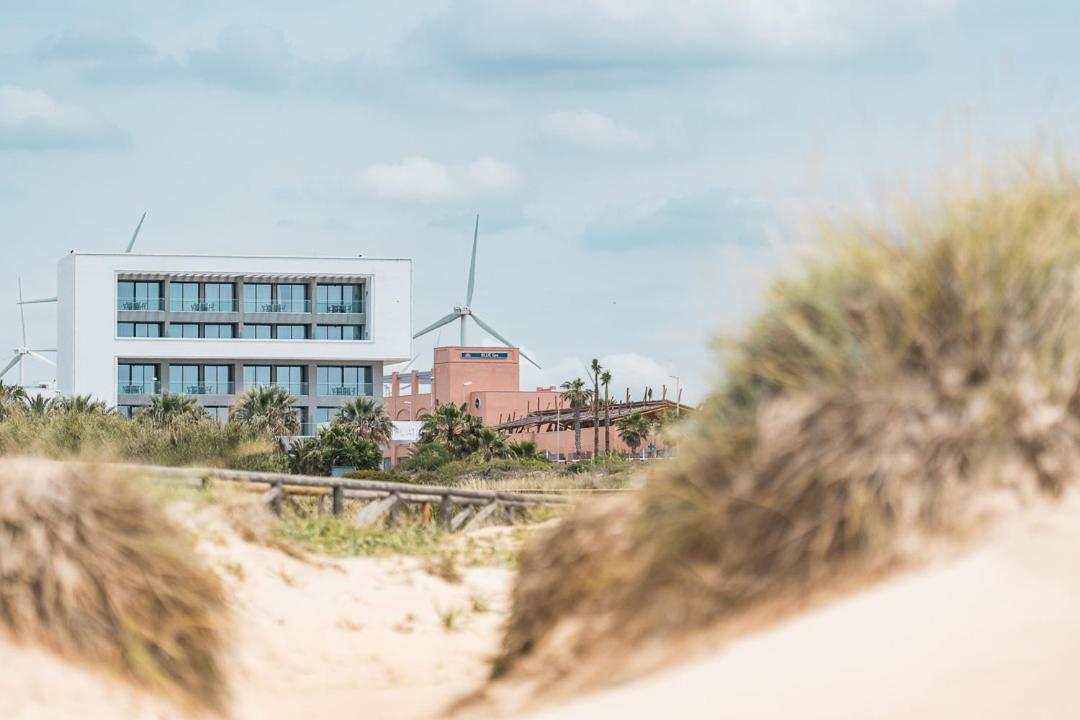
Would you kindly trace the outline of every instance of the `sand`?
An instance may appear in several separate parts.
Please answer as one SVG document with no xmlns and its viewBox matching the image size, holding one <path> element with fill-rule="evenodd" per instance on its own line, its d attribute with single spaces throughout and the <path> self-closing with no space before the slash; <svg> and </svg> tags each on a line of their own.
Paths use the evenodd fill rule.
<svg viewBox="0 0 1080 720">
<path fill-rule="evenodd" d="M 622 687 L 610 689 L 532 714 L 531 720 L 590 720 L 667 717 L 754 720 L 804 718 L 839 720 L 928 719 L 969 720 L 1080 718 L 1080 503 L 1075 497 L 1057 508 L 1032 511 L 1002 527 L 980 547 L 953 560 L 894 578 L 872 588 L 734 642 L 717 653 Z"/>
</svg>

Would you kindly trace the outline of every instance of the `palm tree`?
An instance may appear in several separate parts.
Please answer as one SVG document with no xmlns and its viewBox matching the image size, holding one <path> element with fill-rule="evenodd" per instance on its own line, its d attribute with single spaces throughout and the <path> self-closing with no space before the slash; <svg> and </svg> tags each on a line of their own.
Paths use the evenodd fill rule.
<svg viewBox="0 0 1080 720">
<path fill-rule="evenodd" d="M 531 440 L 522 440 L 520 441 L 512 441 L 507 444 L 507 449 L 509 456 L 524 459 L 534 459 L 541 458 L 542 454 L 536 442 Z"/>
<path fill-rule="evenodd" d="M 342 407 L 334 419 L 333 423 L 346 428 L 353 433 L 356 437 L 361 438 L 378 446 L 388 446 L 391 441 L 394 427 L 383 406 L 375 403 L 371 398 L 357 398 Z"/>
<path fill-rule="evenodd" d="M 495 429 L 487 427 L 481 427 L 476 434 L 476 442 L 477 448 L 474 452 L 478 455 L 485 461 L 489 461 L 499 458 L 506 457 L 509 453 L 507 445 L 507 437 Z"/>
<path fill-rule="evenodd" d="M 75 395 L 57 399 L 51 402 L 54 409 L 60 412 L 75 414 L 83 414 L 96 415 L 107 414 L 111 411 L 106 403 L 100 400 L 96 400 L 90 395 Z"/>
<path fill-rule="evenodd" d="M 262 434 L 278 437 L 297 435 L 300 430 L 300 413 L 294 405 L 294 399 L 285 388 L 278 386 L 256 386 L 247 391 L 239 400 L 232 413 L 230 420 L 247 426 Z"/>
<path fill-rule="evenodd" d="M 432 412 L 421 419 L 420 443 L 436 442 L 442 444 L 456 456 L 461 457 L 470 453 L 476 449 L 475 436 L 481 426 L 480 419 L 468 412 L 467 404 L 456 405 L 452 403 L 446 403 L 436 407 Z"/>
<path fill-rule="evenodd" d="M 207 418 L 208 414 L 196 400 L 189 396 L 166 392 L 152 397 L 150 405 L 144 407 L 137 413 L 137 417 L 145 419 L 160 428 L 172 428 L 187 422 L 193 422 Z"/>
<path fill-rule="evenodd" d="M 325 473 L 336 466 L 343 467 L 351 467 L 357 470 L 379 470 L 382 464 L 382 452 L 374 443 L 356 436 L 345 426 L 332 424 L 320 431 L 316 438 L 325 467 Z"/>
<path fill-rule="evenodd" d="M 57 406 L 55 399 L 47 398 L 41 395 L 36 395 L 32 397 L 25 396 L 24 405 L 25 409 L 29 414 L 37 416 L 44 416 L 50 414 Z"/>
<path fill-rule="evenodd" d="M 647 437 L 652 426 L 652 421 L 647 417 L 639 413 L 634 413 L 620 420 L 617 426 L 620 438 L 631 448 L 632 455 L 637 455 L 638 448 Z"/>
<path fill-rule="evenodd" d="M 605 439 L 604 444 L 605 456 L 610 454 L 610 411 L 611 403 L 609 395 L 609 388 L 612 378 L 610 371 L 604 370 L 600 376 L 600 381 L 604 388 L 604 409 L 605 417 L 604 421 L 605 429 Z"/>
<path fill-rule="evenodd" d="M 575 450 L 576 456 L 580 457 L 581 453 L 581 408 L 589 403 L 592 396 L 592 391 L 585 387 L 583 380 L 578 377 L 573 380 L 564 382 L 561 386 L 563 398 L 569 402 L 573 411 L 575 440 Z"/>
<path fill-rule="evenodd" d="M 599 398 L 599 384 L 600 380 L 599 375 L 602 370 L 601 366 L 595 357 L 591 363 L 590 367 L 592 378 L 594 382 L 594 388 L 592 398 L 593 423 L 594 429 L 594 436 L 593 459 L 599 455 L 599 410 L 598 406 Z"/>
<path fill-rule="evenodd" d="M 12 415 L 22 412 L 25 408 L 27 397 L 24 388 L 18 385 L 6 385 L 0 380 L 0 420 L 6 419 Z"/>
</svg>

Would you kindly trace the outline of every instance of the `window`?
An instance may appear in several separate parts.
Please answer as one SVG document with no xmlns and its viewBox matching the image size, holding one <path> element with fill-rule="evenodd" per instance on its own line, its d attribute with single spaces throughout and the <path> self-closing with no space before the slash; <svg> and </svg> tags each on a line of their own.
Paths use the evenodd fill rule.
<svg viewBox="0 0 1080 720">
<path fill-rule="evenodd" d="M 358 325 L 317 325 L 315 339 L 334 340 L 362 340 L 362 326 Z"/>
<path fill-rule="evenodd" d="M 117 333 L 118 337 L 161 337 L 161 323 L 143 323 L 121 322 L 117 326 Z"/>
<path fill-rule="evenodd" d="M 358 285 L 332 284 L 319 284 L 317 288 L 317 312 L 324 313 L 357 313 L 363 311 L 362 298 L 362 286 Z"/>
<path fill-rule="evenodd" d="M 277 379 L 276 380 L 278 386 L 284 388 L 291 395 L 298 396 L 307 394 L 306 384 L 304 381 L 304 367 L 300 366 L 279 366 L 276 370 Z"/>
<path fill-rule="evenodd" d="M 186 312 L 197 311 L 201 310 L 199 299 L 199 284 L 196 282 L 172 282 L 170 288 L 170 309 L 174 311 L 182 311 Z"/>
<path fill-rule="evenodd" d="M 153 281 L 118 281 L 117 300 L 117 307 L 121 310 L 137 310 L 154 311 L 161 310 L 161 287 L 159 282 Z"/>
<path fill-rule="evenodd" d="M 139 410 L 142 406 L 134 405 L 117 405 L 116 408 L 118 414 L 129 419 L 133 417 Z"/>
<path fill-rule="evenodd" d="M 280 312 L 309 312 L 309 307 L 307 301 L 307 286 L 303 284 L 278 284 L 277 289 L 278 306 Z"/>
<path fill-rule="evenodd" d="M 216 420 L 219 424 L 224 425 L 228 422 L 230 416 L 229 412 L 230 408 L 226 406 L 207 406 L 205 409 L 207 413 L 212 419 Z"/>
<path fill-rule="evenodd" d="M 318 366 L 317 371 L 317 391 L 319 395 L 337 395 L 346 396 L 371 395 L 372 390 L 371 381 L 372 370 L 369 366 L 350 367 L 328 366 Z"/>
<path fill-rule="evenodd" d="M 329 424 L 337 415 L 339 411 L 339 408 L 333 407 L 315 407 L 314 422 L 317 427 L 323 427 Z"/>
<path fill-rule="evenodd" d="M 272 326 L 268 324 L 244 324 L 242 336 L 249 339 L 270 339 L 272 336 Z"/>
<path fill-rule="evenodd" d="M 204 298 L 207 311 L 216 312 L 230 312 L 235 311 L 235 304 L 234 287 L 232 283 L 206 283 L 204 287 Z"/>
<path fill-rule="evenodd" d="M 208 323 L 203 326 L 203 337 L 217 339 L 234 337 L 234 329 L 232 324 L 216 324 Z"/>
<path fill-rule="evenodd" d="M 249 365 L 244 367 L 243 372 L 243 379 L 245 390 L 254 387 L 271 385 L 272 380 L 272 367 L 268 365 Z"/>
<path fill-rule="evenodd" d="M 305 339 L 307 336 L 307 326 L 303 325 L 277 325 L 277 339 Z"/>
<path fill-rule="evenodd" d="M 151 364 L 137 364 L 119 363 L 118 368 L 118 392 L 122 394 L 155 394 L 159 391 L 158 382 L 158 366 Z"/>
<path fill-rule="evenodd" d="M 199 338 L 199 326 L 195 323 L 170 323 L 168 333 L 169 337 L 178 338 Z"/>
<path fill-rule="evenodd" d="M 232 385 L 232 366 L 228 365 L 208 365 L 203 368 L 205 389 L 206 394 L 225 395 L 232 394 L 233 390 Z"/>
<path fill-rule="evenodd" d="M 202 394 L 201 387 L 199 381 L 199 367 L 196 365 L 170 365 L 169 370 L 169 390 L 173 393 L 196 394 Z"/>
<path fill-rule="evenodd" d="M 243 287 L 244 303 L 244 312 L 273 312 L 272 285 L 268 283 L 245 283 Z"/>
</svg>

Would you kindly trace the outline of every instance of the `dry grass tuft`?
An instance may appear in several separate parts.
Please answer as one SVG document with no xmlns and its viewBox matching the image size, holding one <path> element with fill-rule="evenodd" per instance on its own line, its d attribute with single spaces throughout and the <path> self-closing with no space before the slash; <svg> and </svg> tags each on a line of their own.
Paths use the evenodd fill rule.
<svg viewBox="0 0 1080 720">
<path fill-rule="evenodd" d="M 132 682 L 169 697 L 190 708 L 222 711 L 227 693 L 220 663 L 226 620 L 225 599 L 219 578 L 196 560 L 193 540 L 169 520 L 157 499 L 134 480 L 89 466 L 72 466 L 26 460 L 6 460 L 0 463 L 0 632 L 16 641 L 41 645 L 61 655 L 98 668 L 105 668 Z"/>
<path fill-rule="evenodd" d="M 800 276 L 777 283 L 767 308 L 741 339 L 728 345 L 727 379 L 683 430 L 680 459 L 655 469 L 639 495 L 579 510 L 525 552 L 497 674 L 516 668 L 580 672 L 580 657 L 603 647 L 607 662 L 627 654 L 609 652 L 613 643 L 624 647 L 652 637 L 670 637 L 742 618 L 769 605 L 781 610 L 888 571 L 915 558 L 922 544 L 978 528 L 1002 496 L 1056 495 L 1074 478 L 1080 452 L 1080 182 L 1066 170 L 1034 164 L 1010 179 L 953 195 L 931 211 L 904 211 L 881 226 L 857 222 L 822 227 L 825 250 Z"/>
</svg>

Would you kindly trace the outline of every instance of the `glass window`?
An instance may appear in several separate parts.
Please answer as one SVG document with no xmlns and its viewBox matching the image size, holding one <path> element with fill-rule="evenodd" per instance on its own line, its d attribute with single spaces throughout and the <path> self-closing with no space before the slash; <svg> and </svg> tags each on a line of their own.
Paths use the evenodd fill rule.
<svg viewBox="0 0 1080 720">
<path fill-rule="evenodd" d="M 270 339 L 272 336 L 272 326 L 268 324 L 244 324 L 242 337 L 250 339 Z"/>
<path fill-rule="evenodd" d="M 333 407 L 316 407 L 314 415 L 314 422 L 318 427 L 322 427 L 330 423 L 339 412 L 339 408 Z"/>
<path fill-rule="evenodd" d="M 199 284 L 196 282 L 173 282 L 170 286 L 170 309 L 174 311 L 200 311 L 199 290 Z"/>
<path fill-rule="evenodd" d="M 141 406 L 135 405 L 117 405 L 116 408 L 118 414 L 128 418 L 132 418 L 137 413 Z"/>
<path fill-rule="evenodd" d="M 233 325 L 229 324 L 216 324 L 208 323 L 203 326 L 203 337 L 217 339 L 234 337 L 234 332 Z"/>
<path fill-rule="evenodd" d="M 199 338 L 199 326 L 195 323 L 170 323 L 168 332 L 169 337 L 178 338 Z"/>
<path fill-rule="evenodd" d="M 307 326 L 303 325 L 277 325 L 277 339 L 306 339 Z"/>
<path fill-rule="evenodd" d="M 204 294 L 207 311 L 215 312 L 231 312 L 235 310 L 234 298 L 234 287 L 232 283 L 206 283 L 204 289 Z"/>
<path fill-rule="evenodd" d="M 225 406 L 206 406 L 205 409 L 208 415 L 222 425 L 226 424 L 228 421 L 230 416 L 229 407 Z"/>
<path fill-rule="evenodd" d="M 272 285 L 268 283 L 245 283 L 243 287 L 244 303 L 244 312 L 273 312 Z"/>
<path fill-rule="evenodd" d="M 142 323 L 120 322 L 117 326 L 117 333 L 118 337 L 161 337 L 161 323 Z"/>
<path fill-rule="evenodd" d="M 345 395 L 350 396 L 371 394 L 371 366 L 363 366 L 343 367 L 337 366 L 318 366 L 317 371 L 317 392 L 321 395 Z"/>
<path fill-rule="evenodd" d="M 232 365 L 207 365 L 203 369 L 204 382 L 207 394 L 216 394 L 221 395 L 232 394 Z"/>
<path fill-rule="evenodd" d="M 268 365 L 249 365 L 244 367 L 243 374 L 244 372 L 243 381 L 246 390 L 253 387 L 270 385 L 272 381 L 272 367 Z"/>
<path fill-rule="evenodd" d="M 362 312 L 362 293 L 361 286 L 357 285 L 327 284 L 319 284 L 316 289 L 317 297 L 317 311 L 323 313 L 333 313 Z"/>
<path fill-rule="evenodd" d="M 338 340 L 358 340 L 363 339 L 362 334 L 362 326 L 358 325 L 317 325 L 315 339 Z"/>
<path fill-rule="evenodd" d="M 118 389 L 121 394 L 155 394 L 158 390 L 157 384 L 158 372 L 158 366 L 151 364 L 137 364 L 119 363 L 118 368 Z"/>
<path fill-rule="evenodd" d="M 304 367 L 300 366 L 279 366 L 277 369 L 277 385 L 284 388 L 292 395 L 298 396 L 307 394 L 304 381 Z"/>
<path fill-rule="evenodd" d="M 160 283 L 156 281 L 118 281 L 118 309 L 125 310 L 148 310 L 155 311 L 161 309 L 160 292 Z"/>
<path fill-rule="evenodd" d="M 278 304 L 281 312 L 308 312 L 309 308 L 307 304 L 307 286 L 303 284 L 278 284 L 277 289 Z"/>
</svg>

